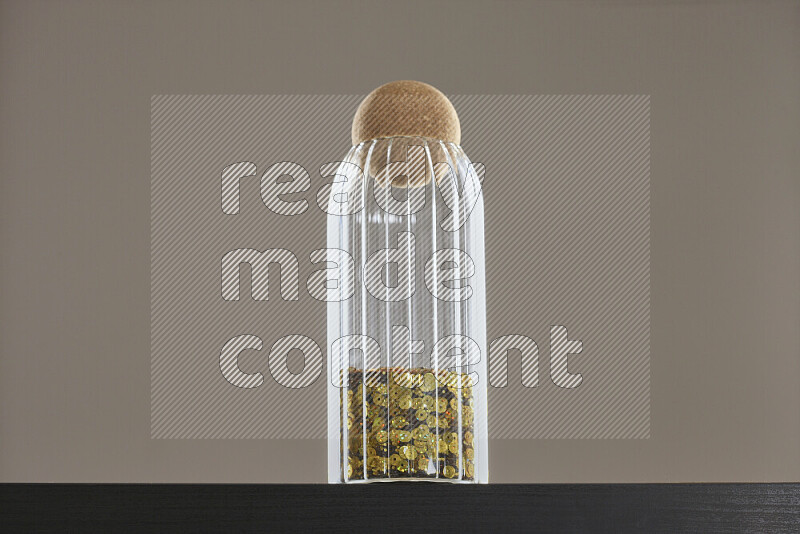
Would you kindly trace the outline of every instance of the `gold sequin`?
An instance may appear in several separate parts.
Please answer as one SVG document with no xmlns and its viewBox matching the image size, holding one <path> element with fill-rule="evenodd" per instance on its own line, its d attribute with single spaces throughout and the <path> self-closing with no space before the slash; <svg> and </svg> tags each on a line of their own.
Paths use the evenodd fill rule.
<svg viewBox="0 0 800 534">
<path fill-rule="evenodd" d="M 416 459 L 418 451 L 412 446 L 408 445 L 400 447 L 401 455 L 410 460 Z"/>
<path fill-rule="evenodd" d="M 424 375 L 423 382 L 421 386 L 421 389 L 426 392 L 434 390 L 436 387 L 436 380 L 435 376 L 431 373 L 425 373 Z"/>
<path fill-rule="evenodd" d="M 413 374 L 406 372 L 393 373 L 393 380 L 395 385 L 402 388 L 408 389 L 412 387 L 413 381 Z"/>
<path fill-rule="evenodd" d="M 405 410 L 411 408 L 412 402 L 412 401 L 411 397 L 407 395 L 402 395 L 404 396 L 399 397 L 397 401 L 397 404 L 398 408 Z"/>
<path fill-rule="evenodd" d="M 465 473 L 466 477 L 470 479 L 473 478 L 474 474 L 474 466 L 471 462 L 467 462 L 465 466 Z"/>
<path fill-rule="evenodd" d="M 447 465 L 444 469 L 443 473 L 446 478 L 454 478 L 456 475 L 456 470 L 453 466 Z"/>
<path fill-rule="evenodd" d="M 412 438 L 420 440 L 425 440 L 429 439 L 430 435 L 430 430 L 428 426 L 423 424 L 416 428 L 411 431 L 412 435 Z"/>
</svg>

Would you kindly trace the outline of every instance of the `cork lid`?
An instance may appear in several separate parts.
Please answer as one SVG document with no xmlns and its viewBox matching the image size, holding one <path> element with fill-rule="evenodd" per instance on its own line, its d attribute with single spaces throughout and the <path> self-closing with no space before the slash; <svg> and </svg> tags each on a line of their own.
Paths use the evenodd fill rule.
<svg viewBox="0 0 800 534">
<path fill-rule="evenodd" d="M 363 100 L 355 114 L 352 127 L 352 141 L 354 146 L 371 139 L 401 136 L 424 137 L 460 144 L 461 133 L 459 119 L 453 106 L 444 94 L 430 85 L 415 81 L 394 81 L 386 84 L 374 90 Z"/>
</svg>

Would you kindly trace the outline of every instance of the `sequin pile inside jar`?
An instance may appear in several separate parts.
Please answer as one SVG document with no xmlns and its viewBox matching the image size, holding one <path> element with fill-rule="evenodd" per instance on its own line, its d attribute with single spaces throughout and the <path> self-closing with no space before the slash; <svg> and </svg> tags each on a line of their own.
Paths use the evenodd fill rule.
<svg viewBox="0 0 800 534">
<path fill-rule="evenodd" d="M 442 370 L 435 373 L 428 369 L 378 369 L 365 372 L 351 367 L 348 371 L 347 387 L 341 389 L 341 402 L 347 405 L 340 413 L 348 415 L 342 426 L 342 440 L 347 440 L 347 459 L 342 476 L 347 481 L 382 479 L 460 480 L 469 481 L 474 480 L 474 415 L 472 381 L 470 375 Z"/>
</svg>

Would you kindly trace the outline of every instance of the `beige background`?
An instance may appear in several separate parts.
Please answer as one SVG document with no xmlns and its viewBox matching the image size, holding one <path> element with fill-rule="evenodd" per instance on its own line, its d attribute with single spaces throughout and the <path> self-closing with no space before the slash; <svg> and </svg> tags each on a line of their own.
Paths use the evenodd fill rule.
<svg viewBox="0 0 800 534">
<path fill-rule="evenodd" d="M 800 480 L 800 99 L 800 5 L 796 2 L 690 2 L 527 3 L 351 2 L 0 2 L 0 289 L 0 481 L 322 482 L 325 478 L 325 443 L 320 440 L 149 440 L 149 110 L 151 94 L 358 94 L 394 78 L 420 79 L 454 94 L 651 94 L 652 275 L 651 440 L 492 441 L 490 475 L 494 482 L 767 481 Z"/>
<path fill-rule="evenodd" d="M 350 150 L 347 134 L 363 95 L 172 95 L 153 98 L 151 129 L 151 436 L 155 438 L 275 439 L 280 438 L 325 438 L 328 424 L 326 380 L 320 376 L 305 388 L 287 389 L 273 378 L 282 367 L 269 365 L 269 349 L 282 336 L 301 333 L 327 349 L 326 304 L 310 297 L 305 282 L 316 268 L 308 259 L 312 251 L 326 246 L 326 225 L 342 223 L 319 209 L 315 194 L 325 181 L 317 172 L 321 162 L 337 161 Z M 648 438 L 650 434 L 650 151 L 650 97 L 638 95 L 453 95 L 452 100 L 463 126 L 464 151 L 487 170 L 482 186 L 485 208 L 487 338 L 492 341 L 508 334 L 527 335 L 540 345 L 540 384 L 535 388 L 522 387 L 521 354 L 508 356 L 508 386 L 488 388 L 488 438 Z M 221 259 L 227 252 L 249 247 L 261 250 L 280 247 L 297 255 L 300 286 L 297 301 L 282 300 L 272 284 L 269 301 L 253 300 L 252 281 L 265 280 L 256 269 L 242 269 L 239 301 L 225 301 L 221 294 Z M 310 207 L 298 216 L 279 215 L 266 208 L 260 194 L 259 179 L 275 161 L 296 161 L 310 171 Z M 266 373 L 264 384 L 254 390 L 234 387 L 220 373 L 220 352 L 225 342 L 243 333 L 257 336 L 264 344 L 262 351 L 245 351 L 237 358 L 241 370 Z M 564 325 L 571 339 L 580 339 L 584 350 L 568 359 L 570 373 L 582 373 L 581 385 L 573 389 L 558 387 L 551 379 L 550 325 Z M 224 167 L 245 158 L 258 168 L 254 176 L 239 180 L 239 213 L 230 216 L 220 209 L 220 175 Z M 425 310 L 427 289 L 423 289 L 426 234 L 417 220 L 417 300 L 388 310 L 391 323 L 406 324 L 403 308 L 418 305 Z M 343 313 L 360 315 L 362 271 Z M 409 325 L 415 338 L 431 347 L 434 338 L 424 336 L 426 311 L 417 311 L 418 323 Z M 380 233 L 366 241 L 367 251 L 392 243 Z M 303 371 L 302 357 L 296 352 L 286 359 Z M 388 344 L 377 327 L 372 332 L 379 344 Z M 393 143 L 391 153 L 406 158 L 403 150 Z M 370 161 L 380 160 L 375 147 Z M 512 229 L 528 227 L 523 235 Z"/>
</svg>

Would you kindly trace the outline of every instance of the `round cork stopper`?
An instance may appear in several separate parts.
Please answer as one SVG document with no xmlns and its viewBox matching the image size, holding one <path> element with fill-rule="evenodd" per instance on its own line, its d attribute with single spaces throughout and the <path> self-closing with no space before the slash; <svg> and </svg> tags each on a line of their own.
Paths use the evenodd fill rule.
<svg viewBox="0 0 800 534">
<path fill-rule="evenodd" d="M 352 127 L 352 141 L 354 146 L 372 139 L 401 136 L 424 137 L 460 144 L 461 133 L 459 119 L 453 106 L 444 94 L 430 85 L 415 81 L 394 81 L 386 84 L 374 90 L 363 100 L 355 114 Z"/>
</svg>

